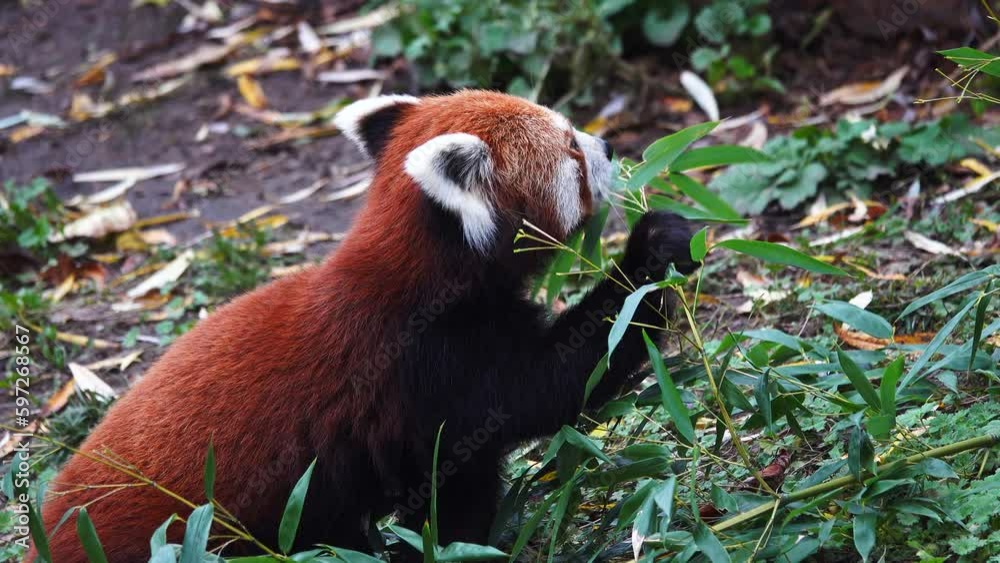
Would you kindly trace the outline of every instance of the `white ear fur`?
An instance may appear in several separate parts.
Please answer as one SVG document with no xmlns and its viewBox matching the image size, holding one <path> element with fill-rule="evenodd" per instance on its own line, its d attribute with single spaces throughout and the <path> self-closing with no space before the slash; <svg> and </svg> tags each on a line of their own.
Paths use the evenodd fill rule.
<svg viewBox="0 0 1000 563">
<path fill-rule="evenodd" d="M 470 246 L 480 252 L 487 252 L 491 244 L 496 228 L 492 205 L 485 193 L 486 185 L 493 172 L 489 149 L 485 142 L 474 135 L 463 133 L 453 133 L 436 136 L 413 150 L 406 157 L 404 168 L 426 194 L 442 206 L 456 214 L 462 222 L 464 236 Z"/>
<path fill-rule="evenodd" d="M 419 99 L 409 95 L 384 95 L 357 100 L 340 110 L 333 119 L 333 123 L 346 136 L 350 139 L 367 155 L 372 156 L 362 129 L 363 121 L 370 116 L 388 107 L 399 104 L 410 104 L 415 105 L 419 103 Z"/>
</svg>

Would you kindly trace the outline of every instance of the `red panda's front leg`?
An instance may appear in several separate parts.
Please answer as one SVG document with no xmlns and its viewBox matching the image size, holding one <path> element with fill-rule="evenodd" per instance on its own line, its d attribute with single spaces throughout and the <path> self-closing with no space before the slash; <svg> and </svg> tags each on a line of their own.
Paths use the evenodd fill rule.
<svg viewBox="0 0 1000 563">
<path fill-rule="evenodd" d="M 580 410 L 587 379 L 607 350 L 607 340 L 612 324 L 607 319 L 617 315 L 629 293 L 618 281 L 607 279 L 594 288 L 579 304 L 562 314 L 545 334 L 529 363 L 523 383 L 534 388 L 525 392 L 539 392 L 549 406 L 541 412 L 524 413 L 534 428 L 524 428 L 526 434 L 541 435 L 557 431 L 563 424 L 572 424 Z M 691 260 L 689 246 L 691 231 L 687 221 L 675 215 L 664 212 L 648 212 L 636 225 L 630 237 L 625 257 L 620 268 L 629 278 L 631 286 L 638 287 L 652 280 L 662 279 L 666 268 L 671 262 L 681 273 L 690 273 L 698 266 Z M 589 398 L 589 405 L 599 405 L 607 401 L 648 359 L 640 328 L 631 325 L 613 353 L 609 368 Z M 632 319 L 634 325 L 660 325 L 665 308 L 661 298 L 662 294 L 657 292 L 649 295 L 636 311 Z M 514 419 L 518 421 L 520 413 L 515 413 Z M 511 408 L 516 408 L 516 398 Z"/>
</svg>

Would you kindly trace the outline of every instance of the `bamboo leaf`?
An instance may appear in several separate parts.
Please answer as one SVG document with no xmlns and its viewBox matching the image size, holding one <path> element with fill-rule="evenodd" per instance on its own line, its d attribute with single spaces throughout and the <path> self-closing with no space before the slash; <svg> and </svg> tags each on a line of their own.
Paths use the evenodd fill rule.
<svg viewBox="0 0 1000 563">
<path fill-rule="evenodd" d="M 893 337 L 893 328 L 884 318 L 847 302 L 837 301 L 829 301 L 816 305 L 816 309 L 828 316 L 876 338 L 889 339 Z"/>
<path fill-rule="evenodd" d="M 663 361 L 658 349 L 644 329 L 642 334 L 653 369 L 660 387 L 661 399 L 664 408 L 673 421 L 676 428 L 685 443 L 689 445 L 694 444 L 696 439 L 695 431 L 690 419 L 690 414 Z"/>
<path fill-rule="evenodd" d="M 316 464 L 315 458 L 294 486 L 287 502 L 280 522 L 278 535 L 279 547 L 283 553 L 288 553 L 292 548 L 298 529 L 305 500 L 312 474 Z"/>
<path fill-rule="evenodd" d="M 673 173 L 669 176 L 670 181 L 683 193 L 714 215 L 724 220 L 741 220 L 742 216 L 717 195 L 702 184 L 683 174 Z"/>
<path fill-rule="evenodd" d="M 848 275 L 843 270 L 820 261 L 791 248 L 778 244 L 766 242 L 734 239 L 720 242 L 715 245 L 757 258 L 769 263 L 795 266 L 814 273 L 833 275 Z"/>
<path fill-rule="evenodd" d="M 879 397 L 870 381 L 860 368 L 845 352 L 838 350 L 837 354 L 840 365 L 843 371 L 854 387 L 873 410 L 880 411 L 882 407 Z"/>
<path fill-rule="evenodd" d="M 711 166 L 717 166 L 748 163 L 760 164 L 773 161 L 768 155 L 755 149 L 738 145 L 716 145 L 712 146 L 690 149 L 679 156 L 674 162 L 671 168 L 674 171 L 681 171 L 696 168 Z"/>
<path fill-rule="evenodd" d="M 180 555 L 180 563 L 203 563 L 214 514 L 214 506 L 210 504 L 205 504 L 194 509 L 188 517 Z"/>
<path fill-rule="evenodd" d="M 81 508 L 77 518 L 77 532 L 84 549 L 87 559 L 91 563 L 107 563 L 108 561 L 92 521 L 87 512 L 86 508 Z"/>
</svg>

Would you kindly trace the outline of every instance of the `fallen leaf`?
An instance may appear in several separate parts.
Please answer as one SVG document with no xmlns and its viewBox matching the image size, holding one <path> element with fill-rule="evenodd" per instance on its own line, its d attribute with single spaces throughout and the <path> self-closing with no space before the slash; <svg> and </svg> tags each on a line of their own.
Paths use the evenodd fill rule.
<svg viewBox="0 0 1000 563">
<path fill-rule="evenodd" d="M 68 366 L 73 377 L 76 389 L 82 392 L 89 391 L 102 398 L 108 400 L 116 398 L 117 394 L 112 387 L 105 382 L 91 370 L 79 364 L 69 362 Z"/>
<path fill-rule="evenodd" d="M 681 84 L 711 121 L 718 121 L 720 115 L 716 99 L 711 89 L 705 81 L 694 73 L 686 70 L 681 72 L 680 77 Z"/>
<path fill-rule="evenodd" d="M 379 26 L 390 21 L 399 15 L 400 11 L 399 4 L 391 3 L 382 6 L 376 9 L 355 17 L 339 19 L 339 20 L 320 28 L 319 33 L 323 35 L 336 35 L 349 33 L 355 31 L 371 29 Z"/>
<path fill-rule="evenodd" d="M 908 65 L 904 66 L 895 71 L 882 81 L 874 81 L 851 84 L 839 87 L 821 96 L 819 104 L 825 106 L 836 104 L 851 105 L 859 105 L 871 103 L 882 99 L 896 92 L 909 69 Z"/>
<path fill-rule="evenodd" d="M 983 219 L 971 219 L 971 222 L 976 225 L 984 228 L 993 233 L 997 233 L 1000 226 L 998 223 Z"/>
<path fill-rule="evenodd" d="M 92 370 L 100 370 L 110 368 L 115 368 L 119 371 L 123 371 L 136 362 L 143 353 L 143 350 L 139 349 L 117 356 L 100 360 L 84 366 Z"/>
<path fill-rule="evenodd" d="M 300 21 L 297 26 L 298 39 L 303 51 L 307 53 L 315 53 L 323 49 L 323 43 L 313 28 L 305 21 Z"/>
<path fill-rule="evenodd" d="M 185 163 L 177 162 L 164 164 L 139 167 L 131 167 L 108 169 L 74 174 L 73 181 L 77 183 L 90 182 L 119 182 L 128 180 L 139 181 L 150 179 L 179 172 L 185 168 Z"/>
<path fill-rule="evenodd" d="M 242 96 L 250 106 L 256 109 L 264 109 L 268 104 L 267 99 L 259 83 L 248 74 L 240 74 L 237 79 L 237 83 L 239 91 Z"/>
<path fill-rule="evenodd" d="M 177 256 L 177 257 L 154 274 L 126 293 L 128 297 L 134 299 L 154 290 L 158 290 L 166 285 L 175 281 L 186 271 L 194 257 L 194 251 L 188 250 Z"/>
<path fill-rule="evenodd" d="M 359 196 L 367 190 L 371 183 L 371 178 L 360 181 L 353 185 L 336 191 L 323 197 L 321 201 L 326 202 L 339 201 L 348 199 Z"/>
<path fill-rule="evenodd" d="M 959 257 L 964 257 L 961 253 L 954 249 L 938 241 L 929 238 L 919 233 L 908 230 L 904 232 L 904 238 L 917 248 L 936 255 L 949 255 Z"/>
<path fill-rule="evenodd" d="M 939 205 L 957 200 L 966 196 L 980 191 L 986 186 L 1000 178 L 1000 169 L 986 175 L 977 177 L 961 188 L 947 193 L 932 200 L 932 205 Z"/>
<path fill-rule="evenodd" d="M 197 211 L 178 212 L 140 219 L 135 223 L 134 228 L 139 229 L 195 218 L 200 215 Z"/>
<path fill-rule="evenodd" d="M 8 139 L 13 145 L 33 138 L 45 132 L 46 128 L 40 126 L 28 125 L 18 127 L 8 134 Z"/>
<path fill-rule="evenodd" d="M 149 229 L 151 230 L 140 231 L 139 235 L 145 244 L 152 246 L 162 246 L 171 247 L 176 246 L 177 242 L 176 237 L 165 229 Z"/>
<path fill-rule="evenodd" d="M 72 395 L 75 388 L 75 380 L 71 378 L 66 381 L 56 392 L 51 395 L 39 413 L 39 417 L 46 417 L 61 410 L 65 406 Z"/>
<path fill-rule="evenodd" d="M 307 199 L 317 191 L 326 185 L 326 180 L 319 180 L 307 187 L 282 197 L 278 199 L 278 204 L 285 205 L 298 202 Z"/>
<path fill-rule="evenodd" d="M 60 242 L 72 238 L 100 238 L 110 233 L 125 231 L 134 225 L 137 220 L 137 215 L 128 200 L 108 207 L 98 208 L 92 212 L 66 225 L 60 233 L 52 233 L 49 237 L 49 242 Z"/>
<path fill-rule="evenodd" d="M 276 57 L 266 56 L 264 57 L 257 57 L 235 63 L 227 67 L 224 72 L 227 76 L 234 77 L 246 74 L 259 75 L 275 72 L 297 70 L 301 68 L 301 63 L 298 59 L 286 56 L 282 57 Z"/>
<path fill-rule="evenodd" d="M 320 82 L 343 84 L 348 84 L 365 81 L 376 80 L 383 80 L 387 77 L 384 72 L 373 69 L 350 69 L 346 70 L 330 71 L 321 72 L 316 76 L 316 80 Z"/>
<path fill-rule="evenodd" d="M 136 185 L 137 181 L 135 178 L 127 178 L 103 190 L 85 197 L 77 196 L 66 202 L 66 205 L 77 207 L 84 206 L 92 206 L 104 204 L 123 196 L 129 190 Z"/>
<path fill-rule="evenodd" d="M 282 131 L 260 140 L 248 143 L 248 145 L 251 149 L 258 150 L 267 149 L 282 144 L 302 139 L 310 139 L 336 135 L 340 133 L 339 129 L 331 125 L 308 127 L 299 127 Z"/>
<path fill-rule="evenodd" d="M 113 53 L 105 53 L 95 62 L 75 79 L 74 84 L 77 87 L 84 87 L 103 83 L 105 79 L 107 67 L 117 61 L 117 55 Z"/>
<path fill-rule="evenodd" d="M 232 41 L 222 45 L 206 44 L 176 59 L 157 64 L 133 75 L 132 80 L 138 82 L 159 80 L 187 73 L 195 70 L 202 66 L 219 63 L 231 54 L 242 45 L 243 41 Z"/>
<path fill-rule="evenodd" d="M 16 68 L 10 65 L 4 64 L 0 64 L 0 77 L 13 76 L 16 72 Z"/>
<path fill-rule="evenodd" d="M 11 90 L 23 92 L 34 95 L 50 95 L 54 90 L 53 86 L 48 83 L 30 76 L 19 76 L 12 79 L 9 86 Z"/>
</svg>

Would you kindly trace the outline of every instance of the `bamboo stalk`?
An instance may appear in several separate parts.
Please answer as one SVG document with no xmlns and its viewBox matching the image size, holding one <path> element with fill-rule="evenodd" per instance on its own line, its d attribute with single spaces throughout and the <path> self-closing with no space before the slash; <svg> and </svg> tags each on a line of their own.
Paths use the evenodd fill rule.
<svg viewBox="0 0 1000 563">
<path fill-rule="evenodd" d="M 786 504 L 812 497 L 859 483 L 852 474 L 784 495 L 712 526 L 713 532 L 719 532 L 739 525 L 765 514 L 769 513 Z M 982 436 L 935 448 L 878 466 L 875 474 L 879 474 L 917 463 L 925 459 L 945 457 L 976 449 L 992 447 L 1000 444 L 1000 434 Z"/>
</svg>

